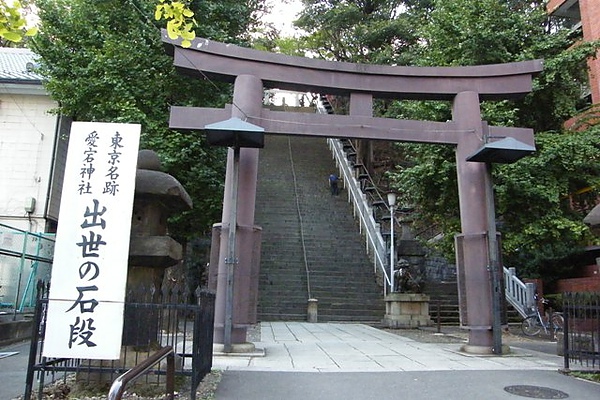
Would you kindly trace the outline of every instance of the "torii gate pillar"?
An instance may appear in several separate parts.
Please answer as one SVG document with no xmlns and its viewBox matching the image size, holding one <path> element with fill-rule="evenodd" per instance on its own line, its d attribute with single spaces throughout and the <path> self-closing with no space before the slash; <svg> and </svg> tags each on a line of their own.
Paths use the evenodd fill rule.
<svg viewBox="0 0 600 400">
<path fill-rule="evenodd" d="M 489 327 L 493 325 L 492 304 L 489 272 L 486 267 L 489 263 L 486 241 L 486 234 L 489 230 L 487 224 L 487 211 L 486 203 L 483 199 L 486 185 L 486 164 L 477 162 L 467 162 L 466 158 L 481 147 L 481 138 L 483 137 L 479 95 L 475 92 L 461 92 L 454 97 L 452 111 L 453 119 L 461 130 L 472 131 L 472 135 L 465 135 L 457 144 L 455 153 L 456 157 L 460 214 L 462 233 L 456 237 L 457 273 L 461 311 L 461 325 L 469 327 L 469 340 L 463 350 L 475 353 L 489 353 L 493 347 L 493 337 Z"/>
<path fill-rule="evenodd" d="M 229 148 L 228 153 L 222 219 L 222 223 L 213 227 L 213 238 L 210 275 L 211 287 L 216 287 L 214 337 L 214 341 L 218 346 L 225 343 L 225 332 L 226 318 L 232 318 L 231 341 L 233 352 L 245 352 L 252 351 L 254 346 L 246 341 L 247 327 L 256 322 L 256 306 L 258 290 L 258 281 L 260 250 L 260 228 L 254 225 L 255 206 L 259 149 L 255 148 L 240 148 L 238 174 L 234 174 L 234 148 Z M 245 120 L 247 116 L 260 114 L 263 96 L 263 85 L 261 80 L 251 75 L 239 75 L 235 80 L 231 117 L 235 117 Z M 237 206 L 236 219 L 236 259 L 234 263 L 234 277 L 232 315 L 228 316 L 226 308 L 227 300 L 227 269 L 228 247 L 219 243 L 226 243 L 231 225 L 231 206 Z M 244 201 L 231 201 L 235 183 L 237 177 L 237 197 Z"/>
</svg>

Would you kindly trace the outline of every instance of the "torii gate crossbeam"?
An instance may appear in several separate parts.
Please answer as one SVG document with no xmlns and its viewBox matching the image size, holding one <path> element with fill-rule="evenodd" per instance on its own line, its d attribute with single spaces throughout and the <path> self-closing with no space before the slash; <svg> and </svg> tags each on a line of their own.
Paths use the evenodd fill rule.
<svg viewBox="0 0 600 400">
<path fill-rule="evenodd" d="M 475 129 L 460 130 L 457 123 L 453 121 L 441 122 L 406 120 L 399 120 L 387 118 L 376 118 L 364 116 L 331 115 L 276 111 L 262 109 L 259 116 L 246 115 L 246 121 L 263 127 L 267 133 L 275 133 L 285 135 L 299 135 L 332 138 L 342 138 L 398 141 L 435 144 L 457 145 L 463 136 L 476 134 Z M 170 123 L 170 128 L 186 130 L 203 130 L 205 125 L 211 124 L 230 118 L 232 106 L 227 104 L 223 109 L 171 106 Z M 489 126 L 489 135 L 493 137 L 512 137 L 526 144 L 533 145 L 533 130 L 526 128 L 504 127 Z"/>
<path fill-rule="evenodd" d="M 457 236 L 457 247 L 461 313 L 461 325 L 469 329 L 469 341 L 464 350 L 476 353 L 490 353 L 494 344 L 492 334 L 492 290 L 490 283 L 487 237 L 489 216 L 485 198 L 485 189 L 489 184 L 485 164 L 465 161 L 467 157 L 480 148 L 488 137 L 512 137 L 529 145 L 534 145 L 533 130 L 520 128 L 487 127 L 480 114 L 480 100 L 518 99 L 531 91 L 533 75 L 542 71 L 542 60 L 503 64 L 468 67 L 397 67 L 331 62 L 264 52 L 197 38 L 187 50 L 163 34 L 163 38 L 178 70 L 190 75 L 235 82 L 233 104 L 220 109 L 172 107 L 169 127 L 186 130 L 204 130 L 204 126 L 233 117 L 237 117 L 264 128 L 266 134 L 300 135 L 402 141 L 452 145 L 456 147 L 456 156 L 462 233 Z M 258 149 L 240 149 L 240 205 L 237 209 L 238 229 L 241 233 L 239 259 L 236 274 L 236 293 L 232 341 L 241 345 L 246 340 L 246 326 L 255 322 L 257 271 L 251 271 L 254 246 L 250 237 L 254 224 L 254 211 Z M 350 116 L 308 114 L 270 111 L 262 108 L 263 88 L 277 88 L 296 91 L 346 95 L 350 97 Z M 377 118 L 372 117 L 372 98 L 435 100 L 451 100 L 453 104 L 453 120 L 448 122 L 414 121 Z M 215 341 L 223 344 L 225 268 L 224 260 L 227 249 L 213 249 L 214 260 L 219 262 L 214 282 L 217 290 L 217 305 L 215 319 Z M 228 228 L 229 200 L 232 188 L 231 175 L 233 149 L 229 151 L 222 225 L 224 231 Z"/>
</svg>

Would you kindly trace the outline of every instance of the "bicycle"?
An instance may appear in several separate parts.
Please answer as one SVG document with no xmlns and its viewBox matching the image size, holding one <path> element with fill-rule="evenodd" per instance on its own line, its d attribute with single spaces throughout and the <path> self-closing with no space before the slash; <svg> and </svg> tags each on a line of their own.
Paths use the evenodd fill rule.
<svg viewBox="0 0 600 400">
<path fill-rule="evenodd" d="M 550 334 L 549 329 L 552 328 L 552 334 L 554 338 L 557 332 L 563 330 L 564 320 L 561 312 L 551 312 L 548 318 L 543 318 L 537 306 L 537 296 L 535 296 L 536 304 L 531 307 L 531 315 L 528 316 L 522 321 L 521 326 L 522 332 L 527 336 L 534 336 L 540 333 L 543 327 L 543 329 L 546 335 Z M 546 299 L 542 298 L 541 300 L 542 304 L 547 304 L 550 302 Z"/>
</svg>

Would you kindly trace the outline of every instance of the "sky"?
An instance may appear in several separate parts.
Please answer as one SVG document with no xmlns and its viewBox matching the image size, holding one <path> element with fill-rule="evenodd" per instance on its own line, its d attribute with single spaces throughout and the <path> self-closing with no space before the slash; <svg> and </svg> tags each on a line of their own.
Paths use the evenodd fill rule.
<svg viewBox="0 0 600 400">
<path fill-rule="evenodd" d="M 294 30 L 291 22 L 296 19 L 296 14 L 301 11 L 302 5 L 300 0 L 267 0 L 267 4 L 273 6 L 272 11 L 269 15 L 265 16 L 266 21 L 271 22 L 281 30 L 282 36 L 293 36 Z"/>
</svg>

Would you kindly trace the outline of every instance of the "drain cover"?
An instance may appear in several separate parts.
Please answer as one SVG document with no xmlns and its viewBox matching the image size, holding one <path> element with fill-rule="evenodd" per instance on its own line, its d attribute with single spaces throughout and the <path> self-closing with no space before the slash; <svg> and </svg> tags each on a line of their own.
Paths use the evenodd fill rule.
<svg viewBox="0 0 600 400">
<path fill-rule="evenodd" d="M 545 387 L 522 385 L 516 385 L 512 386 L 508 386 L 504 388 L 506 392 L 524 397 L 540 399 L 564 399 L 569 397 L 567 393 L 554 389 Z"/>
</svg>

